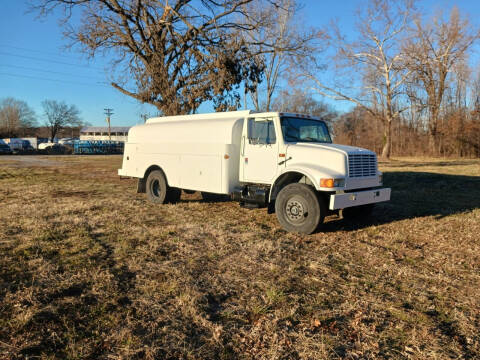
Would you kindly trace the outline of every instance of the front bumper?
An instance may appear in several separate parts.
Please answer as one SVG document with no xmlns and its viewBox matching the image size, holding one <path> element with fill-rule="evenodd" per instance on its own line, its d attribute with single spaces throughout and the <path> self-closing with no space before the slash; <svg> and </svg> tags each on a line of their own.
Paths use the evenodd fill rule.
<svg viewBox="0 0 480 360">
<path fill-rule="evenodd" d="M 390 200 L 391 188 L 381 188 L 372 190 L 335 194 L 331 195 L 330 198 L 329 209 L 334 210 L 363 205 L 381 202 L 388 201 Z"/>
</svg>

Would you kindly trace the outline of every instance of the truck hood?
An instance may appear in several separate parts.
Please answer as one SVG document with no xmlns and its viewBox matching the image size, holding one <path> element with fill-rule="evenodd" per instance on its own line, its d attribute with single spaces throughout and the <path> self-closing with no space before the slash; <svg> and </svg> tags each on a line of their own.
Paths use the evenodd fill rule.
<svg viewBox="0 0 480 360">
<path fill-rule="evenodd" d="M 352 146 L 336 144 L 322 143 L 295 143 L 287 145 L 287 152 L 291 151 L 295 152 L 298 150 L 302 152 L 305 151 L 310 151 L 319 152 L 317 151 L 326 152 L 331 152 L 329 151 L 338 152 L 346 155 L 352 153 L 359 154 L 357 153 L 368 154 L 376 154 L 369 150 L 363 148 Z"/>
<path fill-rule="evenodd" d="M 375 153 L 369 150 L 358 147 L 334 144 L 314 143 L 295 143 L 293 144 L 288 144 L 286 151 L 286 158 L 289 159 L 286 163 L 286 168 L 303 167 L 308 167 L 313 169 L 311 170 L 317 173 L 317 176 L 336 177 L 344 177 L 347 175 L 348 163 L 348 154 L 356 154 L 375 155 Z"/>
</svg>

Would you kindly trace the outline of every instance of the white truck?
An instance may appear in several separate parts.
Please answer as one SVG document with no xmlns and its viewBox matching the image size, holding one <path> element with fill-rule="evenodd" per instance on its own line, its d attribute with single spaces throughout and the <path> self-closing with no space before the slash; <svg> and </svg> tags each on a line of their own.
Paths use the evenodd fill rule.
<svg viewBox="0 0 480 360">
<path fill-rule="evenodd" d="M 182 191 L 200 191 L 205 197 L 212 193 L 229 195 L 245 207 L 267 207 L 270 212 L 275 212 L 281 225 L 288 231 L 310 234 L 320 226 L 327 214 L 341 210 L 346 213 L 364 215 L 372 211 L 373 204 L 390 200 L 390 188 L 382 188 L 382 173 L 378 170 L 376 153 L 356 147 L 333 144 L 326 123 L 319 119 L 307 115 L 274 112 L 258 113 L 248 110 L 241 111 L 149 118 L 145 124 L 135 126 L 130 129 L 125 147 L 122 168 L 118 170 L 118 175 L 138 178 L 137 191 L 146 193 L 148 199 L 155 203 L 177 202 Z"/>
</svg>

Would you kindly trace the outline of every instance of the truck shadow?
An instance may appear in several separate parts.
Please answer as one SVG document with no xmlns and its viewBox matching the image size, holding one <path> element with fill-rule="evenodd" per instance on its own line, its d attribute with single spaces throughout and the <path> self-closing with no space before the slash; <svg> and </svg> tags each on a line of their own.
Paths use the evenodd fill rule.
<svg viewBox="0 0 480 360">
<path fill-rule="evenodd" d="M 402 168 L 407 166 L 411 168 L 417 168 L 421 167 L 423 168 L 428 167 L 432 167 L 439 168 L 443 167 L 462 166 L 462 167 L 479 164 L 477 159 L 473 159 L 471 160 L 462 160 L 454 161 L 450 160 L 446 161 L 441 161 L 419 162 L 407 162 L 403 161 L 393 160 L 386 162 L 379 162 L 379 165 L 385 165 L 391 168 Z"/>
<path fill-rule="evenodd" d="M 231 202 L 232 201 L 230 196 L 228 195 L 214 194 L 208 193 L 210 194 L 202 194 L 199 192 L 187 193 L 183 192 L 181 198 L 178 202 L 181 203 L 189 203 L 193 202 L 210 203 Z"/>
<path fill-rule="evenodd" d="M 354 230 L 374 225 L 378 225 L 411 218 L 430 216 L 440 219 L 447 216 L 480 208 L 480 176 L 453 175 L 423 172 L 384 172 L 384 186 L 392 188 L 391 202 L 377 204 L 372 216 L 366 219 L 345 219 L 330 221 L 324 224 L 321 231 L 326 232 L 341 230 Z"/>
</svg>

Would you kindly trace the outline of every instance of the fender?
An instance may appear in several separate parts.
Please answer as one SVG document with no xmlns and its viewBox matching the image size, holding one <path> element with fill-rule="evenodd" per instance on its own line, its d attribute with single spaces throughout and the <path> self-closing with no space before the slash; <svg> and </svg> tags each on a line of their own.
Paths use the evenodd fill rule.
<svg viewBox="0 0 480 360">
<path fill-rule="evenodd" d="M 154 170 L 158 170 L 162 171 L 168 184 L 168 178 L 167 178 L 165 173 L 161 167 L 155 164 L 150 166 L 143 171 L 143 175 L 138 177 L 137 184 L 137 193 L 145 193 L 146 191 L 146 181 L 148 176 L 150 172 Z"/>
<path fill-rule="evenodd" d="M 295 163 L 294 165 L 284 168 L 275 178 L 272 184 L 271 190 L 269 196 L 269 202 L 275 199 L 278 192 L 278 187 L 282 185 L 282 179 L 289 173 L 295 174 L 296 173 L 306 177 L 313 185 L 317 191 L 325 190 L 330 191 L 333 189 L 324 189 L 320 187 L 320 178 L 326 178 L 345 177 L 345 175 L 339 173 L 325 167 L 313 164 L 301 163 Z M 300 180 L 299 178 L 294 180 Z"/>
</svg>

